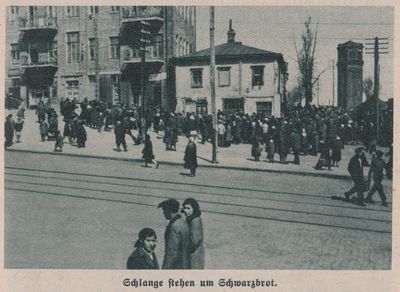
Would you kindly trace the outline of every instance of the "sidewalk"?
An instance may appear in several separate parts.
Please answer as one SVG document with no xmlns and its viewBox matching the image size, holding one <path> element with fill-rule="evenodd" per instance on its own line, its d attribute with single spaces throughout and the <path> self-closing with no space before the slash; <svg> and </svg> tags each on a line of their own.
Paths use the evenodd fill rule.
<svg viewBox="0 0 400 292">
<path fill-rule="evenodd" d="M 344 179 L 350 179 L 346 168 L 349 160 L 354 154 L 354 150 L 355 146 L 346 146 L 342 153 L 342 160 L 339 164 L 339 167 L 332 167 L 332 171 L 326 170 L 315 170 L 314 167 L 318 158 L 317 156 L 300 156 L 300 165 L 288 164 L 272 163 L 266 162 L 266 154 L 264 150 L 262 153 L 261 161 L 255 162 L 251 156 L 251 145 L 247 144 L 233 145 L 227 148 L 218 148 L 217 158 L 218 164 L 211 163 L 211 155 L 212 147 L 210 143 L 203 144 L 197 143 L 198 164 L 200 168 L 205 167 L 212 167 L 250 171 L 259 171 L 292 174 L 317 176 Z M 128 147 L 128 152 L 116 152 L 115 137 L 113 131 L 109 132 L 98 132 L 97 130 L 86 127 L 88 137 L 85 148 L 79 148 L 72 146 L 68 143 L 64 144 L 63 152 L 53 152 L 55 141 L 43 142 L 40 141 L 39 127 L 34 110 L 27 110 L 25 113 L 25 121 L 21 139 L 21 143 L 16 143 L 7 149 L 14 151 L 71 156 L 141 162 L 143 145 L 133 145 L 132 139 L 127 134 L 126 139 Z M 153 142 L 153 150 L 157 161 L 160 161 L 160 169 L 165 165 L 183 165 L 184 152 L 187 142 L 187 138 L 183 136 L 180 137 L 176 147 L 176 151 L 166 151 L 161 136 L 157 136 L 154 132 L 149 131 Z M 59 119 L 59 128 L 62 132 L 64 124 L 61 116 Z M 5 115 L 11 113 L 15 119 L 16 110 L 6 110 Z M 288 161 L 293 161 L 293 154 L 288 155 Z M 275 160 L 280 160 L 277 154 Z M 137 135 L 137 131 L 133 131 L 134 135 Z"/>
</svg>

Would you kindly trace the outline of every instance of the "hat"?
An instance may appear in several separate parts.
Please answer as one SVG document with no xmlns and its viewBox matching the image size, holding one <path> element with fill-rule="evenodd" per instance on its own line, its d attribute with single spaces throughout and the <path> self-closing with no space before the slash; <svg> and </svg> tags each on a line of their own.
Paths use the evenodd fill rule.
<svg viewBox="0 0 400 292">
<path fill-rule="evenodd" d="M 355 149 L 355 153 L 360 153 L 365 150 L 364 147 L 358 147 Z"/>
<path fill-rule="evenodd" d="M 158 208 L 162 208 L 165 211 L 169 211 L 175 213 L 179 211 L 180 203 L 175 199 L 168 199 L 164 201 L 160 203 L 159 202 Z"/>
<path fill-rule="evenodd" d="M 379 158 L 383 156 L 384 153 L 380 150 L 378 150 L 375 152 L 377 157 Z"/>
</svg>

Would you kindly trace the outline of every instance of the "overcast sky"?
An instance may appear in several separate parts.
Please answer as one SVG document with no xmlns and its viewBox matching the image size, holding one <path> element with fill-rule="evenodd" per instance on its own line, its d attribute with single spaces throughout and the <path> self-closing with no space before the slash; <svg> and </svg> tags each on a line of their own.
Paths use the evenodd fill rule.
<svg viewBox="0 0 400 292">
<path fill-rule="evenodd" d="M 233 20 L 233 28 L 236 33 L 236 41 L 241 41 L 243 44 L 275 52 L 282 53 L 285 59 L 289 64 L 289 80 L 287 88 L 291 90 L 296 84 L 297 69 L 296 62 L 296 53 L 293 40 L 295 38 L 299 49 L 301 47 L 300 40 L 301 34 L 304 29 L 304 21 L 311 16 L 314 30 L 317 21 L 319 22 L 318 37 L 316 52 L 316 75 L 329 65 L 329 61 L 333 59 L 337 62 L 337 45 L 350 40 L 366 44 L 366 38 L 383 37 L 389 38 L 389 54 L 381 55 L 380 60 L 380 76 L 381 88 L 380 97 L 385 100 L 393 95 L 393 50 L 394 10 L 390 7 L 331 7 L 323 6 L 294 7 L 272 6 L 268 7 L 250 6 L 216 6 L 215 11 L 215 27 L 216 45 L 221 44 L 227 41 L 226 33 L 229 25 L 229 19 Z M 197 51 L 209 47 L 209 7 L 197 7 Z M 320 76 L 320 104 L 332 103 L 332 70 L 328 70 Z M 373 79 L 373 55 L 365 54 L 364 48 L 364 79 L 369 76 Z M 335 104 L 337 104 L 337 72 L 335 66 Z"/>
</svg>

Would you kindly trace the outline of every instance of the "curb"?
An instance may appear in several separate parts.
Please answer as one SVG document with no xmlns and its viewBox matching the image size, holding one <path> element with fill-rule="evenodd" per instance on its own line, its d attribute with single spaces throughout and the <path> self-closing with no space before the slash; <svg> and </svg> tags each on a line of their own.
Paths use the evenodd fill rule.
<svg viewBox="0 0 400 292">
<path fill-rule="evenodd" d="M 204 168 L 215 168 L 233 170 L 247 171 L 252 172 L 258 172 L 275 173 L 284 174 L 305 176 L 322 177 L 336 179 L 340 179 L 349 180 L 351 176 L 337 174 L 327 173 L 323 173 L 303 172 L 288 170 L 264 169 L 245 167 L 226 165 L 205 165 L 199 164 L 199 167 Z M 64 156 L 77 157 L 89 158 L 94 159 L 113 160 L 120 161 L 139 162 L 143 162 L 143 159 L 133 158 L 125 158 L 106 156 L 99 156 L 83 154 L 53 152 L 51 152 L 32 150 L 18 149 L 8 149 L 5 151 L 16 152 L 29 153 L 33 154 L 52 155 Z M 164 161 L 158 160 L 160 164 L 177 166 L 178 165 L 182 166 L 184 163 L 180 163 L 168 161 Z"/>
</svg>

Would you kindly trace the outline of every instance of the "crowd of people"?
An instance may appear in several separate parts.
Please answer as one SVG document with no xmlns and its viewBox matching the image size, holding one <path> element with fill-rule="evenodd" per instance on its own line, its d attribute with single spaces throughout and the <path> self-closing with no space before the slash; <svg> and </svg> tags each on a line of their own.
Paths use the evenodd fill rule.
<svg viewBox="0 0 400 292">
<path fill-rule="evenodd" d="M 165 217 L 169 222 L 166 228 L 164 236 L 165 250 L 162 269 L 204 269 L 204 243 L 203 226 L 201 216 L 201 211 L 198 202 L 192 198 L 187 198 L 182 204 L 182 208 L 180 208 L 180 203 L 175 199 L 169 199 L 162 202 L 157 206 L 162 209 Z M 127 269 L 158 269 L 160 268 L 155 251 L 157 244 L 157 236 L 155 231 L 150 228 L 143 228 L 139 233 L 132 252 L 127 261 Z"/>
<path fill-rule="evenodd" d="M 66 137 L 70 144 L 79 147 L 85 147 L 87 138 L 86 126 L 101 131 L 113 131 L 115 136 L 116 151 L 128 151 L 127 134 L 135 145 L 144 144 L 143 157 L 146 166 L 150 163 L 154 163 L 158 167 L 158 163 L 155 158 L 150 137 L 142 134 L 143 130 L 147 132 L 150 128 L 162 137 L 166 151 L 176 151 L 176 143 L 180 137 L 192 137 L 185 152 L 184 166 L 192 171 L 190 176 L 194 176 L 197 163 L 192 154 L 197 152 L 195 142 L 198 137 L 200 144 L 213 143 L 216 136 L 218 147 L 224 148 L 239 144 L 247 144 L 251 145 L 249 153 L 257 162 L 263 157 L 270 162 L 289 163 L 288 155 L 293 154 L 292 164 L 301 164 L 300 156 L 308 155 L 317 156 L 315 168 L 319 170 L 325 168 L 338 167 L 342 157 L 341 153 L 345 145 L 363 145 L 371 153 L 377 149 L 377 145 L 383 143 L 377 139 L 375 123 L 366 119 L 359 119 L 354 112 L 349 112 L 337 107 L 291 107 L 284 118 L 268 117 L 261 113 L 226 112 L 218 110 L 216 134 L 213 129 L 212 116 L 203 114 L 166 112 L 153 107 L 148 107 L 142 120 L 141 109 L 118 104 L 111 105 L 95 100 L 90 101 L 86 98 L 80 103 L 75 99 L 66 98 L 60 100 L 60 112 L 63 118 L 63 132 L 59 129 L 57 112 L 52 108 L 48 102 L 39 102 L 36 110 L 40 131 L 41 141 L 56 140 L 54 151 L 61 151 Z M 17 142 L 20 138 L 21 128 L 21 119 L 15 122 L 11 119 L 6 119 L 6 146 L 10 146 L 11 136 L 18 128 Z M 145 129 L 141 126 L 144 121 Z"/>
</svg>

